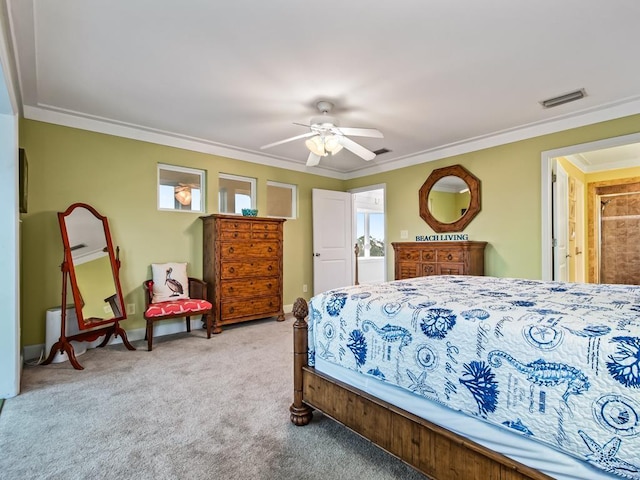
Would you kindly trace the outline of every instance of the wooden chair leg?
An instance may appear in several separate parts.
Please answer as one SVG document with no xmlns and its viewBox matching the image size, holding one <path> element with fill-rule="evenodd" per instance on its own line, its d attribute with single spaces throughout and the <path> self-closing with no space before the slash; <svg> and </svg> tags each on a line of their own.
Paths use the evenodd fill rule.
<svg viewBox="0 0 640 480">
<path fill-rule="evenodd" d="M 210 314 L 208 314 L 204 313 L 203 318 L 205 321 L 207 332 L 207 338 L 209 339 L 211 338 L 212 328 L 212 319 Z"/>
<path fill-rule="evenodd" d="M 148 351 L 152 351 L 153 328 L 153 320 L 147 320 L 146 333 L 145 337 L 146 336 L 148 347 Z"/>
<path fill-rule="evenodd" d="M 186 318 L 186 328 L 187 332 L 191 332 L 191 327 L 190 318 L 188 315 Z"/>
</svg>

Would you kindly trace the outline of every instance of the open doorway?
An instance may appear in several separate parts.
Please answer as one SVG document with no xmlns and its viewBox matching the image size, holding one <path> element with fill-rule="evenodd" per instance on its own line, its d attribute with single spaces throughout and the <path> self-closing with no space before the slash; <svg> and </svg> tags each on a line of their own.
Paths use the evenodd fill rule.
<svg viewBox="0 0 640 480">
<path fill-rule="evenodd" d="M 380 283 L 386 280 L 385 213 L 385 191 L 384 186 L 375 186 L 353 191 L 353 206 L 355 219 L 354 223 L 355 243 L 358 247 L 357 265 L 358 269 L 358 280 L 359 284 L 370 283 Z"/>
<path fill-rule="evenodd" d="M 564 148 L 542 153 L 542 277 L 546 280 L 562 280 L 606 283 L 598 276 L 603 259 L 601 253 L 601 202 L 596 193 L 598 188 L 640 182 L 640 134 L 633 134 Z M 566 279 L 558 277 L 557 265 L 563 261 L 559 256 L 557 232 L 562 231 L 557 228 L 558 223 L 567 226 L 568 236 L 566 256 L 568 274 Z M 567 208 L 563 209 L 554 193 L 557 188 L 554 183 L 555 174 L 559 166 L 568 172 L 567 180 Z"/>
<path fill-rule="evenodd" d="M 312 189 L 313 235 L 313 257 L 314 295 L 335 288 L 339 288 L 356 283 L 356 271 L 358 284 L 384 282 L 386 278 L 385 213 L 385 185 L 372 185 L 347 192 L 318 189 Z M 359 251 L 357 261 L 354 261 L 356 244 Z"/>
</svg>

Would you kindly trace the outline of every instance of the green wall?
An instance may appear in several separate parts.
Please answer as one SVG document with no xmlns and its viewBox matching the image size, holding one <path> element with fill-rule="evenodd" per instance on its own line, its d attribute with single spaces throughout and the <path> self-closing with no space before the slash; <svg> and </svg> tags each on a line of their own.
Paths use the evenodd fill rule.
<svg viewBox="0 0 640 480">
<path fill-rule="evenodd" d="M 301 291 L 304 283 L 313 292 L 311 200 L 311 188 L 343 190 L 386 183 L 387 242 L 400 241 L 400 230 L 409 230 L 409 241 L 417 236 L 433 233 L 419 215 L 417 192 L 433 169 L 455 164 L 463 166 L 481 180 L 482 210 L 466 229 L 470 239 L 488 241 L 484 267 L 488 275 L 533 278 L 541 277 L 541 152 L 640 131 L 640 115 L 629 117 L 477 151 L 370 176 L 344 181 L 133 140 L 28 120 L 20 120 L 20 147 L 25 148 L 29 162 L 29 213 L 22 216 L 21 308 L 22 345 L 45 343 L 45 310 L 60 304 L 62 247 L 56 214 L 76 202 L 89 203 L 109 219 L 114 244 L 121 247 L 121 281 L 125 304 L 136 303 L 136 315 L 130 315 L 124 326 L 127 330 L 144 327 L 142 281 L 150 277 L 150 263 L 173 261 L 188 262 L 191 275 L 202 276 L 202 228 L 198 213 L 162 212 L 156 210 L 156 165 L 160 163 L 203 169 L 207 172 L 207 214 L 217 213 L 217 175 L 221 172 L 258 178 L 258 210 L 266 211 L 266 180 L 295 184 L 298 188 L 298 219 L 285 221 L 284 304 L 291 304 L 297 296 L 309 297 Z M 393 278 L 393 254 L 388 254 L 387 277 Z"/>
<path fill-rule="evenodd" d="M 217 179 L 220 172 L 257 178 L 257 208 L 266 212 L 266 181 L 270 180 L 298 185 L 298 219 L 286 221 L 284 225 L 284 304 L 291 304 L 299 296 L 309 296 L 302 292 L 302 285 L 307 284 L 312 292 L 312 257 L 311 188 L 344 190 L 344 181 L 133 140 L 29 120 L 20 120 L 20 146 L 26 150 L 29 164 L 29 190 L 28 213 L 22 215 L 21 310 L 22 346 L 45 343 L 45 310 L 61 304 L 61 278 L 60 267 L 63 257 L 62 243 L 56 214 L 76 202 L 89 203 L 108 219 L 114 246 L 119 245 L 122 264 L 120 275 L 124 304 L 136 303 L 136 313 L 122 324 L 128 330 L 145 327 L 141 312 L 144 305 L 142 282 L 151 276 L 150 264 L 170 261 L 188 262 L 189 274 L 202 277 L 202 223 L 197 213 L 157 211 L 157 164 L 162 163 L 206 170 L 207 214 L 217 213 Z"/>
<path fill-rule="evenodd" d="M 419 215 L 418 191 L 433 169 L 460 163 L 481 181 L 481 211 L 465 230 L 471 240 L 488 241 L 485 253 L 485 271 L 487 275 L 506 277 L 541 278 L 541 152 L 623 135 L 640 132 L 640 114 L 618 119 L 476 151 L 389 172 L 372 175 L 347 181 L 347 190 L 370 185 L 386 183 L 387 231 L 388 250 L 392 251 L 390 242 L 403 241 L 400 237 L 400 230 L 409 230 L 409 241 L 413 241 L 417 235 L 426 235 L 434 233 Z M 387 278 L 393 277 L 393 254 L 387 256 Z"/>
</svg>

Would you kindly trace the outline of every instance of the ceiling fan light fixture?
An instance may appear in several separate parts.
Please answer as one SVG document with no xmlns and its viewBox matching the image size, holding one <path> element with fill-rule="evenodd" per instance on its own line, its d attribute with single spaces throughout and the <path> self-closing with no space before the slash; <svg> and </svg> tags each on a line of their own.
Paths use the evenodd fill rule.
<svg viewBox="0 0 640 480">
<path fill-rule="evenodd" d="M 320 135 L 316 135 L 306 140 L 305 144 L 310 151 L 316 155 L 321 156 L 325 156 L 328 154 L 325 148 L 325 144 L 323 139 Z"/>
<path fill-rule="evenodd" d="M 332 135 L 325 137 L 324 143 L 324 149 L 334 155 L 340 151 L 343 147 L 340 143 L 340 138 L 336 135 Z"/>
<path fill-rule="evenodd" d="M 175 187 L 175 198 L 181 205 L 186 206 L 191 204 L 192 200 L 191 188 L 182 186 L 180 187 Z"/>
</svg>

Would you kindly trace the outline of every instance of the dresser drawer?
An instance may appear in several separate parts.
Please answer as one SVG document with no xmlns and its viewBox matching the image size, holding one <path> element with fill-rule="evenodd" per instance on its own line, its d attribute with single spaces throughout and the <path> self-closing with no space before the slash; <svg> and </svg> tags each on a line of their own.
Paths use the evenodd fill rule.
<svg viewBox="0 0 640 480">
<path fill-rule="evenodd" d="M 280 223 L 273 222 L 275 223 L 267 222 L 252 222 L 251 227 L 253 232 L 278 232 Z"/>
<path fill-rule="evenodd" d="M 251 223 L 239 219 L 237 220 L 228 220 L 220 220 L 219 227 L 219 232 L 224 231 L 240 230 L 241 231 L 251 231 Z"/>
<path fill-rule="evenodd" d="M 239 317 L 244 317 L 250 315 L 260 315 L 266 317 L 277 314 L 281 311 L 281 298 L 277 295 L 268 297 L 258 298 L 252 300 L 236 301 L 221 301 L 221 315 L 223 321 Z M 255 318 L 261 318 L 259 316 Z"/>
<path fill-rule="evenodd" d="M 280 237 L 280 233 L 276 231 L 252 231 L 251 234 L 251 239 L 272 240 L 278 240 Z"/>
<path fill-rule="evenodd" d="M 436 250 L 432 249 L 425 249 L 421 251 L 421 260 L 427 262 L 432 262 L 436 261 Z"/>
<path fill-rule="evenodd" d="M 405 250 L 397 253 L 397 261 L 419 261 L 421 252 L 418 250 Z"/>
<path fill-rule="evenodd" d="M 430 264 L 422 264 L 422 276 L 426 276 L 435 275 L 437 270 L 435 262 Z"/>
<path fill-rule="evenodd" d="M 220 287 L 222 301 L 238 298 L 252 297 L 277 294 L 280 290 L 280 286 L 279 277 L 273 277 L 271 278 L 255 278 L 239 280 L 230 280 L 222 281 Z"/>
<path fill-rule="evenodd" d="M 465 272 L 464 264 L 460 263 L 442 263 L 437 265 L 437 275 L 463 275 L 467 272 Z"/>
<path fill-rule="evenodd" d="M 279 275 L 280 271 L 279 266 L 280 264 L 278 259 L 274 259 L 272 260 L 259 260 L 244 262 L 223 262 L 220 267 L 220 275 L 221 279 L 231 279 L 251 276 L 253 277 Z"/>
<path fill-rule="evenodd" d="M 252 238 L 252 234 L 250 230 L 221 230 L 217 235 L 219 240 L 249 240 Z"/>
<path fill-rule="evenodd" d="M 444 262 L 464 262 L 464 252 L 460 250 L 456 249 L 457 250 L 451 249 L 437 249 L 437 260 L 439 263 Z"/>
<path fill-rule="evenodd" d="M 225 242 L 221 243 L 221 251 L 224 258 L 229 259 L 245 257 L 254 257 L 267 258 L 277 256 L 280 254 L 280 245 L 278 242 L 260 241 L 252 241 L 248 242 L 239 242 L 235 243 Z"/>
<path fill-rule="evenodd" d="M 401 280 L 399 279 L 413 278 L 419 276 L 417 264 L 413 263 L 401 263 L 397 265 L 396 279 Z"/>
</svg>

